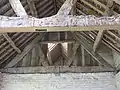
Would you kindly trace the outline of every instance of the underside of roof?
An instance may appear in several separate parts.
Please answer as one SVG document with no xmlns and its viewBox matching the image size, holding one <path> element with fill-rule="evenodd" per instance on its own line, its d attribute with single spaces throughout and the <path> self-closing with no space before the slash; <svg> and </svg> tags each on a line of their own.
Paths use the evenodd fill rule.
<svg viewBox="0 0 120 90">
<path fill-rule="evenodd" d="M 91 31 L 71 32 L 70 31 L 64 32 L 33 32 L 28 33 L 30 32 L 24 33 L 26 32 L 8 33 L 1 33 L 0 36 L 0 68 L 14 67 L 18 67 L 39 66 L 105 66 L 115 68 L 119 68 L 120 62 L 119 64 L 120 54 L 120 31 L 118 30 L 103 30 L 99 31 L 93 30 L 95 31 Z M 93 15 L 97 17 L 106 16 L 110 16 L 120 14 L 120 1 L 118 0 L 110 0 L 112 1 L 106 0 L 77 0 L 73 10 L 72 9 L 72 14 L 77 16 L 84 15 Z M 64 4 L 65 0 L 20 0 L 24 8 L 28 15 L 33 17 L 40 18 L 52 16 L 56 14 L 60 9 L 63 4 Z M 0 0 L 0 15 L 9 16 L 17 16 L 15 12 L 12 8 L 9 2 L 11 0 Z"/>
</svg>

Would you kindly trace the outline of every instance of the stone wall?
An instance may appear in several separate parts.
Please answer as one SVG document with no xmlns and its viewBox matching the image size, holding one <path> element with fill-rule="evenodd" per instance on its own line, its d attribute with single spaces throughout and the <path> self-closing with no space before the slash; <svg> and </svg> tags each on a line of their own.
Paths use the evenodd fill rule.
<svg viewBox="0 0 120 90">
<path fill-rule="evenodd" d="M 116 88 L 115 81 L 115 77 L 113 73 L 75 73 L 77 74 L 69 73 L 64 73 L 62 74 L 0 74 L 0 90 L 117 90 Z"/>
</svg>

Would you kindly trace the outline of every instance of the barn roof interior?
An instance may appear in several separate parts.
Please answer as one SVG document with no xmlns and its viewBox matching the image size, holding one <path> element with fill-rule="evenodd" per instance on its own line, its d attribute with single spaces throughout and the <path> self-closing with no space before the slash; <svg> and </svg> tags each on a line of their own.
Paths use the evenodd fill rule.
<svg viewBox="0 0 120 90">
<path fill-rule="evenodd" d="M 113 25 L 109 25 L 104 28 L 104 25 L 96 26 L 92 29 L 91 26 L 87 26 L 86 25 L 87 29 L 83 28 L 79 28 L 75 29 L 72 25 L 68 25 L 67 29 L 63 28 L 51 28 L 47 27 L 51 31 L 43 31 L 36 29 L 36 31 L 29 31 L 29 27 L 27 33 L 23 28 L 22 32 L 17 32 L 18 28 L 16 26 L 16 32 L 6 32 L 4 29 L 4 32 L 0 33 L 0 67 L 1 72 L 18 73 L 34 73 L 38 72 L 42 73 L 51 72 L 96 72 L 115 71 L 120 70 L 120 34 L 119 27 Z M 58 15 L 59 19 L 62 19 L 60 25 L 65 25 L 64 22 L 73 17 L 78 17 L 80 16 L 87 19 L 93 17 L 93 16 L 98 19 L 105 19 L 107 24 L 107 20 L 113 22 L 117 20 L 120 25 L 120 1 L 118 0 L 62 0 L 20 0 L 20 4 L 18 0 L 0 0 L 0 20 L 13 18 L 17 17 L 18 19 L 25 15 L 33 19 L 35 18 L 37 20 L 38 18 L 42 20 L 45 18 L 57 18 L 54 16 Z M 17 5 L 23 7 L 23 9 L 17 9 L 16 7 Z M 49 24 L 53 23 L 48 20 L 44 22 Z M 67 15 L 61 15 L 66 13 L 70 13 Z M 2 27 L 2 23 L 0 23 L 0 28 Z M 64 6 L 68 6 L 66 10 Z M 72 8 L 70 5 L 72 1 Z M 64 10 L 62 13 L 60 11 Z M 8 27 L 7 31 L 10 29 Z M 69 11 L 71 12 L 66 12 Z M 13 25 L 14 27 L 14 22 Z"/>
</svg>

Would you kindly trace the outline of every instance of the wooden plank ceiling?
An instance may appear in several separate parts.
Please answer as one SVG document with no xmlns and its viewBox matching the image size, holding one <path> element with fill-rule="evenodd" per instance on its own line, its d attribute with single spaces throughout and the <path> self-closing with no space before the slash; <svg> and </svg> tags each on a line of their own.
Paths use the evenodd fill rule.
<svg viewBox="0 0 120 90">
<path fill-rule="evenodd" d="M 119 68 L 120 63 L 115 62 L 119 62 L 120 54 L 120 31 L 116 30 L 104 30 L 98 31 L 100 32 L 94 30 L 94 31 L 71 32 L 60 32 L 38 33 L 5 33 L 0 35 L 0 67 L 2 68 L 15 67 L 20 67 L 43 66 L 94 66 L 103 66 L 115 68 Z M 35 17 L 40 18 L 51 16 L 57 14 L 65 14 L 82 15 L 94 15 L 98 17 L 103 16 L 108 16 L 120 14 L 120 5 L 119 0 L 110 0 L 110 2 L 107 0 L 77 0 L 77 3 L 75 3 L 74 7 L 69 14 L 69 12 L 59 12 L 60 8 L 61 8 L 65 1 L 66 0 L 20 0 L 25 10 L 26 14 L 26 15 Z M 0 0 L 0 15 L 11 16 L 18 16 L 22 15 L 19 12 L 15 13 L 11 6 L 8 0 Z M 10 69 L 12 72 L 11 68 Z"/>
</svg>

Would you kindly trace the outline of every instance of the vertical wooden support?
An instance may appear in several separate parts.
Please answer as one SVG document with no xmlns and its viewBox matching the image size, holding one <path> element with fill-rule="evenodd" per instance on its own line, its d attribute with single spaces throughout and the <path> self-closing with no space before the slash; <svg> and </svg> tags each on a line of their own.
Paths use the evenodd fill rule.
<svg viewBox="0 0 120 90">
<path fill-rule="evenodd" d="M 81 50 L 82 60 L 82 66 L 85 66 L 85 51 L 83 47 L 84 46 L 81 46 Z"/>
<path fill-rule="evenodd" d="M 49 66 L 49 64 L 46 57 L 45 56 L 42 50 L 40 44 L 38 48 L 39 52 L 39 65 L 43 64 L 41 65 L 45 66 Z"/>
<path fill-rule="evenodd" d="M 36 57 L 38 57 L 37 53 L 38 55 L 37 50 L 37 46 L 35 44 L 35 46 L 32 50 L 32 55 L 31 62 L 31 66 L 36 66 L 37 63 L 36 62 L 38 58 Z"/>
<path fill-rule="evenodd" d="M 53 65 L 53 62 L 51 58 L 51 53 L 48 51 L 47 55 L 48 61 L 50 65 Z"/>
<path fill-rule="evenodd" d="M 73 52 L 72 47 L 73 47 L 73 43 L 68 43 L 68 55 L 66 56 L 71 57 Z"/>
<path fill-rule="evenodd" d="M 59 65 L 64 66 L 64 59 L 62 56 L 60 58 L 61 64 Z"/>
<path fill-rule="evenodd" d="M 72 50 L 73 50 L 72 56 L 67 59 L 69 59 L 66 64 L 66 65 L 70 66 L 72 63 L 75 57 L 76 52 L 79 46 L 79 44 L 78 43 L 74 43 L 73 46 Z"/>
<path fill-rule="evenodd" d="M 77 66 L 78 64 L 78 52 L 76 52 L 76 53 L 73 60 L 73 66 Z"/>
<path fill-rule="evenodd" d="M 48 45 L 49 44 L 42 44 L 41 47 L 41 49 L 45 56 L 46 59 L 47 57 Z M 42 40 L 48 40 L 49 38 L 49 33 L 45 35 L 44 36 Z"/>
</svg>

